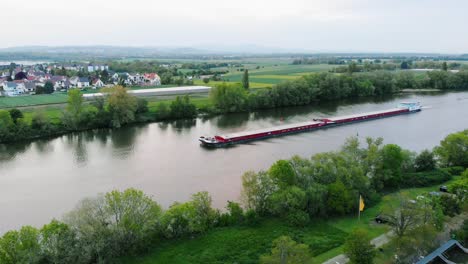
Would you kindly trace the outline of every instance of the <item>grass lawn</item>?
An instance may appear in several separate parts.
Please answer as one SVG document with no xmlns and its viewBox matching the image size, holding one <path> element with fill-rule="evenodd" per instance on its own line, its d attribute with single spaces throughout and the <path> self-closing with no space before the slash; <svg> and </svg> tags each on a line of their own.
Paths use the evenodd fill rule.
<svg viewBox="0 0 468 264">
<path fill-rule="evenodd" d="M 271 87 L 273 85 L 269 83 L 256 82 L 252 82 L 251 79 L 249 83 L 250 89 L 255 89 Z M 200 85 L 205 86 L 214 87 L 219 84 L 224 83 L 224 81 L 210 81 L 210 82 L 206 84 L 201 80 L 194 80 L 194 85 Z M 226 83 L 231 84 L 240 84 L 240 81 L 236 82 L 226 81 Z"/>
<path fill-rule="evenodd" d="M 0 97 L 0 108 L 7 108 L 24 106 L 39 105 L 52 104 L 65 103 L 67 100 L 67 95 L 64 93 L 58 93 L 54 94 L 47 94 L 28 96 L 6 97 Z"/>
<path fill-rule="evenodd" d="M 214 229 L 205 234 L 196 237 L 167 241 L 157 246 L 148 254 L 143 256 L 123 259 L 124 263 L 216 263 L 257 263 L 260 255 L 268 253 L 271 248 L 271 241 L 282 235 L 289 235 L 295 240 L 309 245 L 314 258 L 313 263 L 321 263 L 335 256 L 343 253 L 343 244 L 348 233 L 356 227 L 367 229 L 372 237 L 376 237 L 389 231 L 389 226 L 374 223 L 374 218 L 382 209 L 385 205 L 398 203 L 398 193 L 391 193 L 383 197 L 381 202 L 375 206 L 365 209 L 359 222 L 356 215 L 326 220 L 312 220 L 311 224 L 304 228 L 291 227 L 281 220 L 277 219 L 264 220 L 258 227 L 248 227 L 238 226 L 219 228 Z M 438 189 L 439 185 L 430 187 L 405 189 L 401 192 L 413 198 L 419 195 Z"/>
</svg>

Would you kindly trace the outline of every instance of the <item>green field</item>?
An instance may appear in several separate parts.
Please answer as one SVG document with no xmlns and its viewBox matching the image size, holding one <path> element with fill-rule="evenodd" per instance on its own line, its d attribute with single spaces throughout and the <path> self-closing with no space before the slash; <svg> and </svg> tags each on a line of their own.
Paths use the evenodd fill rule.
<svg viewBox="0 0 468 264">
<path fill-rule="evenodd" d="M 282 235 L 287 235 L 300 242 L 308 245 L 314 257 L 314 263 L 320 263 L 342 253 L 343 253 L 343 244 L 348 233 L 356 227 L 367 229 L 372 237 L 376 237 L 389 231 L 389 226 L 374 223 L 374 217 L 379 214 L 384 206 L 390 205 L 397 206 L 399 193 L 392 193 L 383 197 L 381 202 L 375 206 L 364 210 L 359 221 L 356 216 L 350 216 L 326 220 L 312 220 L 308 226 L 303 228 L 295 228 L 278 219 L 271 219 L 265 220 L 257 227 L 234 226 L 214 229 L 203 235 L 195 237 L 166 241 L 156 247 L 148 254 L 143 256 L 123 259 L 124 263 L 132 264 L 141 263 L 215 263 L 257 263 L 259 256 L 269 252 L 273 240 Z M 433 190 L 437 190 L 438 186 L 406 189 L 401 192 L 412 198 Z"/>
<path fill-rule="evenodd" d="M 67 100 L 67 95 L 64 93 L 58 93 L 56 94 L 39 95 L 29 96 L 6 97 L 0 97 L 0 109 L 3 108 L 18 107 L 22 106 L 41 105 L 50 104 L 65 103 Z"/>
</svg>

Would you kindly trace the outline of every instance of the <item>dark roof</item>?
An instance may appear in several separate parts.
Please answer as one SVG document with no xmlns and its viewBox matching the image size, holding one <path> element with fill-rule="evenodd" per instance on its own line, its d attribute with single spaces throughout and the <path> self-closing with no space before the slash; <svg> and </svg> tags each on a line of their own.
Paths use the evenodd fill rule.
<svg viewBox="0 0 468 264">
<path fill-rule="evenodd" d="M 81 82 L 89 82 L 89 79 L 86 77 L 80 77 L 78 81 Z"/>
<path fill-rule="evenodd" d="M 438 248 L 422 259 L 415 263 L 418 264 L 425 264 L 429 263 L 434 260 L 438 258 L 445 258 L 441 255 L 445 252 L 451 248 L 456 245 L 457 246 L 461 248 L 461 246 L 457 240 L 456 240 L 453 239 L 448 241 Z"/>
</svg>

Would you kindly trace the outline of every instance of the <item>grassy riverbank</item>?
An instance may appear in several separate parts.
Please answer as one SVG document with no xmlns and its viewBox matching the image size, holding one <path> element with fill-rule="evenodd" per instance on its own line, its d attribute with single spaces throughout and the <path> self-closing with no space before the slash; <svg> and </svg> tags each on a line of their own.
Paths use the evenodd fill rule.
<svg viewBox="0 0 468 264">
<path fill-rule="evenodd" d="M 383 197 L 381 202 L 370 208 L 366 208 L 361 215 L 361 220 L 357 221 L 357 216 L 354 215 L 326 220 L 312 219 L 311 223 L 304 228 L 292 227 L 280 219 L 264 219 L 258 227 L 235 226 L 212 229 L 203 235 L 175 240 L 165 241 L 147 254 L 143 256 L 126 258 L 122 259 L 123 263 L 131 264 L 142 263 L 167 263 L 170 259 L 170 263 L 257 263 L 259 256 L 269 252 L 273 240 L 282 235 L 286 235 L 309 246 L 314 257 L 313 263 L 321 263 L 343 252 L 343 245 L 347 236 L 355 227 L 365 228 L 373 238 L 385 233 L 389 230 L 389 226 L 374 223 L 374 217 L 380 213 L 385 206 L 398 204 L 399 193 L 391 193 Z M 414 198 L 427 192 L 437 190 L 439 185 L 429 187 L 405 189 L 401 192 L 410 197 Z"/>
</svg>

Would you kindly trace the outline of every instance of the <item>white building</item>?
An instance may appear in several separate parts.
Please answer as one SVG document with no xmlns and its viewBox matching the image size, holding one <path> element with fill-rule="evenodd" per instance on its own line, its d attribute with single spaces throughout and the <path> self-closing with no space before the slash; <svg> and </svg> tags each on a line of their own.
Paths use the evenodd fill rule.
<svg viewBox="0 0 468 264">
<path fill-rule="evenodd" d="M 4 82 L 3 85 L 3 91 L 5 96 L 16 96 L 24 94 L 26 94 L 26 88 L 23 82 Z"/>
</svg>

